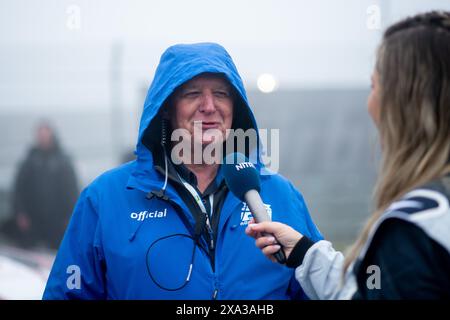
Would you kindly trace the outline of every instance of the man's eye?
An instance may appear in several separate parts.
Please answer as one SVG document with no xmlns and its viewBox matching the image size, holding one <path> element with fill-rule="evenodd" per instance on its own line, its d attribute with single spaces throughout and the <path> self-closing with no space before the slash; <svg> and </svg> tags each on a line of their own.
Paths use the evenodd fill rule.
<svg viewBox="0 0 450 320">
<path fill-rule="evenodd" d="M 183 96 L 187 98 L 192 98 L 196 97 L 200 95 L 200 92 L 198 91 L 187 91 L 189 92 L 185 92 Z"/>
<path fill-rule="evenodd" d="M 229 92 L 225 91 L 217 91 L 213 93 L 218 97 L 219 97 L 223 98 L 228 97 L 230 96 Z"/>
</svg>

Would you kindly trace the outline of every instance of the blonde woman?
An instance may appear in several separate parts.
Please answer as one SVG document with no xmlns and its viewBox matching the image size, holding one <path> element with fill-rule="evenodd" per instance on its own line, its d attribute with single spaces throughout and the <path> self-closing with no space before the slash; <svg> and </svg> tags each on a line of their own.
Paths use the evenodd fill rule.
<svg viewBox="0 0 450 320">
<path fill-rule="evenodd" d="M 377 61 L 372 78 L 372 89 L 368 101 L 368 110 L 378 129 L 382 152 L 381 168 L 375 188 L 375 209 L 362 232 L 346 257 L 333 249 L 331 243 L 324 240 L 314 242 L 286 225 L 274 222 L 267 222 L 249 225 L 245 232 L 256 239 L 256 244 L 268 258 L 274 261 L 272 254 L 280 249 L 271 236 L 260 236 L 264 232 L 273 234 L 284 247 L 289 267 L 295 268 L 296 278 L 311 299 L 450 299 L 450 211 L 449 207 L 450 189 L 450 12 L 439 12 L 435 11 L 411 17 L 395 24 L 386 30 L 378 52 Z"/>
</svg>

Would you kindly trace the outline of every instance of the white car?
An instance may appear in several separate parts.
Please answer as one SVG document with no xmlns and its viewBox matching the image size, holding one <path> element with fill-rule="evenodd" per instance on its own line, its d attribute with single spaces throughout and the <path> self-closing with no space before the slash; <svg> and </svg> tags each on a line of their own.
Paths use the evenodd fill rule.
<svg viewBox="0 0 450 320">
<path fill-rule="evenodd" d="M 0 299 L 7 300 L 41 300 L 49 274 L 52 265 L 55 257 L 55 253 L 47 251 L 33 251 L 20 249 L 10 246 L 0 246 Z"/>
</svg>

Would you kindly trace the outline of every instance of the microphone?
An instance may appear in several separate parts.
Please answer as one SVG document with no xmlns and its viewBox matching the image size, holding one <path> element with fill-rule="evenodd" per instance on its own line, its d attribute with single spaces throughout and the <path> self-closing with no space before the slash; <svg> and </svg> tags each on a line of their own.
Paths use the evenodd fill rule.
<svg viewBox="0 0 450 320">
<path fill-rule="evenodd" d="M 247 204 L 256 222 L 271 221 L 266 209 L 259 194 L 261 185 L 259 175 L 254 165 L 241 153 L 232 153 L 225 157 L 223 174 L 224 174 L 225 181 L 230 191 L 238 198 Z M 277 243 L 281 247 L 279 251 L 274 254 L 275 257 L 279 263 L 283 264 L 287 261 L 281 244 Z"/>
</svg>

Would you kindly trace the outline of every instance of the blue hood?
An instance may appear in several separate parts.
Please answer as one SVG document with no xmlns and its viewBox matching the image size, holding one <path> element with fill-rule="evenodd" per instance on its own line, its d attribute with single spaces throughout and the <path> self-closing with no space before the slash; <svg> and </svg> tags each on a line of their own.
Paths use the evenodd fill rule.
<svg viewBox="0 0 450 320">
<path fill-rule="evenodd" d="M 135 179 L 133 185 L 142 185 L 143 180 L 155 178 L 155 172 L 151 169 L 153 162 L 152 150 L 144 141 L 149 137 L 153 140 L 160 141 L 161 120 L 158 116 L 158 112 L 175 89 L 191 79 L 203 73 L 218 73 L 224 75 L 234 88 L 238 97 L 235 102 L 233 125 L 234 129 L 240 128 L 246 130 L 250 128 L 258 130 L 254 116 L 250 108 L 242 80 L 231 57 L 223 47 L 214 43 L 199 43 L 195 44 L 179 44 L 169 47 L 162 55 L 153 80 L 146 97 L 141 118 L 138 139 L 136 148 L 137 162 L 137 167 L 133 175 Z M 251 151 L 257 153 L 257 166 L 263 166 L 260 157 L 260 148 Z M 258 135 L 258 147 L 260 140 Z"/>
</svg>

